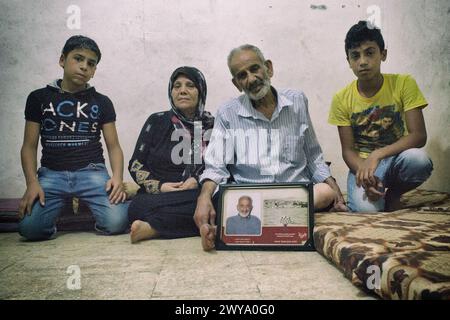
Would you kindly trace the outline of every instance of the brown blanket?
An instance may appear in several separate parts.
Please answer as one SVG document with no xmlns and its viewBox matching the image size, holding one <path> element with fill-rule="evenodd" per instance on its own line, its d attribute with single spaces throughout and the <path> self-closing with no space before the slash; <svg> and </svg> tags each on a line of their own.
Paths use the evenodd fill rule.
<svg viewBox="0 0 450 320">
<path fill-rule="evenodd" d="M 405 209 L 389 213 L 358 214 L 344 213 L 332 213 L 316 214 L 315 219 L 314 239 L 317 251 L 338 267 L 353 284 L 375 293 L 385 299 L 450 299 L 450 194 L 427 191 L 415 190 L 405 195 L 402 199 Z"/>
</svg>

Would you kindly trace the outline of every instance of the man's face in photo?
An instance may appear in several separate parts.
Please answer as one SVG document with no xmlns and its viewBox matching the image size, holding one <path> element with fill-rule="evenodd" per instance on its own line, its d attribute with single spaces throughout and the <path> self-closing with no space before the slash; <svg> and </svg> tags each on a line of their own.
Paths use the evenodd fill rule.
<svg viewBox="0 0 450 320">
<path fill-rule="evenodd" d="M 238 212 L 241 217 L 245 217 L 249 216 L 253 208 L 251 199 L 245 198 L 241 198 L 238 203 L 237 208 Z"/>
</svg>

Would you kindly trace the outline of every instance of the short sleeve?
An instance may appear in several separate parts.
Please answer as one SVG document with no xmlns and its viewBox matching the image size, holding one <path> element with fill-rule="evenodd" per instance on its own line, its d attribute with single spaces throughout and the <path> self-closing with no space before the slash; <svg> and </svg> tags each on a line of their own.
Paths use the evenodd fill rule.
<svg viewBox="0 0 450 320">
<path fill-rule="evenodd" d="M 101 101 L 102 105 L 98 107 L 100 107 L 102 111 L 101 110 L 100 122 L 99 120 L 100 125 L 116 121 L 116 115 L 114 107 L 112 102 L 107 96 L 103 96 Z"/>
<path fill-rule="evenodd" d="M 333 125 L 340 126 L 351 126 L 351 120 L 348 114 L 348 112 L 343 105 L 341 101 L 341 100 L 337 94 L 335 94 L 332 100 L 332 101 L 329 114 L 328 122 Z"/>
<path fill-rule="evenodd" d="M 405 78 L 402 88 L 401 95 L 401 99 L 403 103 L 403 109 L 405 112 L 419 107 L 425 108 L 428 104 L 428 103 L 422 93 L 413 77 L 408 74 Z"/>
<path fill-rule="evenodd" d="M 29 94 L 29 95 L 26 102 L 25 113 L 25 118 L 27 121 L 38 122 L 36 123 L 41 123 L 42 112 L 41 111 L 41 105 L 37 96 L 36 92 L 33 92 Z"/>
</svg>

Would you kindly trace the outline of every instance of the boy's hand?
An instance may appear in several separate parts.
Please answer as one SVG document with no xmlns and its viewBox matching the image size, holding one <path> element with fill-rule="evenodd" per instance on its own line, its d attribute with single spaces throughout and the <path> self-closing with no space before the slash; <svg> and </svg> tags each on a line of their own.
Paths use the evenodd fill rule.
<svg viewBox="0 0 450 320">
<path fill-rule="evenodd" d="M 30 215 L 32 210 L 32 207 L 36 198 L 39 198 L 39 201 L 42 206 L 46 205 L 45 204 L 45 194 L 43 190 L 38 181 L 35 181 L 28 186 L 26 191 L 20 202 L 19 207 L 19 217 L 21 220 L 24 216 L 26 214 Z"/>
<path fill-rule="evenodd" d="M 107 181 L 106 186 L 106 192 L 110 192 L 109 199 L 110 203 L 113 204 L 117 204 L 121 201 L 123 203 L 126 199 L 126 194 L 123 188 L 123 186 L 122 179 L 113 176 L 112 178 Z"/>
<path fill-rule="evenodd" d="M 368 185 L 365 187 L 365 191 L 367 196 L 370 201 L 377 201 L 381 198 L 385 196 L 384 187 L 383 182 L 376 177 L 375 176 L 376 183 L 373 185 Z"/>
<path fill-rule="evenodd" d="M 374 150 L 367 159 L 365 159 L 359 167 L 356 173 L 356 183 L 358 187 L 363 186 L 366 190 L 369 186 L 378 184 L 377 179 L 374 175 L 375 170 L 376 170 L 381 159 L 378 157 L 378 153 Z"/>
</svg>

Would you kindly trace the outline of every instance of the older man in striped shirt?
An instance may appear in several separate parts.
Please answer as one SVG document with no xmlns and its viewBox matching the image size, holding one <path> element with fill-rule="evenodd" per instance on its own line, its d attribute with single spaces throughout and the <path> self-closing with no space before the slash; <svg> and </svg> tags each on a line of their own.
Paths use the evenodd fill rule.
<svg viewBox="0 0 450 320">
<path fill-rule="evenodd" d="M 210 142 L 205 157 L 205 169 L 200 178 L 202 189 L 198 199 L 194 220 L 199 228 L 203 247 L 207 251 L 213 249 L 216 231 L 215 224 L 216 211 L 212 202 L 212 197 L 218 184 L 225 183 L 232 176 L 235 182 L 239 184 L 251 183 L 314 182 L 314 209 L 321 210 L 328 208 L 338 211 L 347 211 L 342 194 L 323 158 L 322 150 L 316 138 L 308 111 L 308 100 L 301 91 L 291 90 L 276 90 L 271 85 L 270 79 L 273 75 L 272 61 L 264 59 L 262 52 L 256 47 L 251 45 L 244 45 L 232 50 L 228 57 L 228 64 L 232 77 L 232 81 L 239 91 L 246 93 L 226 103 L 219 108 Z"/>
</svg>

